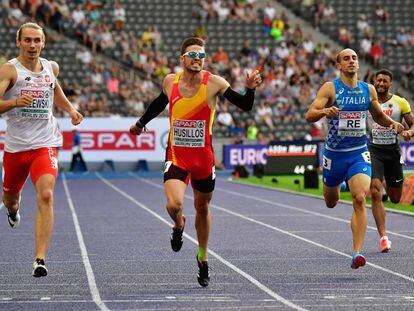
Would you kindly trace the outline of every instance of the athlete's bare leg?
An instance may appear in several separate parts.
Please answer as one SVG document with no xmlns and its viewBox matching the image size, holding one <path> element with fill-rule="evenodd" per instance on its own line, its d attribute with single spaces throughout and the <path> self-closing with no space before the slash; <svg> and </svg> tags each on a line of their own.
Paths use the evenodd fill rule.
<svg viewBox="0 0 414 311">
<path fill-rule="evenodd" d="M 380 237 L 382 237 L 386 235 L 385 217 L 385 209 L 382 202 L 382 192 L 383 186 L 381 181 L 377 178 L 373 178 L 371 182 L 370 193 L 371 191 L 372 207 L 372 213 L 374 217 Z"/>
<path fill-rule="evenodd" d="M 323 187 L 323 193 L 326 205 L 328 208 L 332 208 L 336 206 L 339 200 L 340 194 L 340 189 L 342 184 L 340 184 L 340 185 L 332 187 L 329 187 L 325 185 Z"/>
<path fill-rule="evenodd" d="M 207 251 L 208 243 L 211 221 L 211 214 L 209 206 L 210 202 L 212 198 L 213 192 L 205 193 L 198 191 L 194 189 L 194 204 L 196 211 L 195 226 L 197 233 L 198 240 L 199 246 L 199 250 L 202 249 L 204 253 L 201 261 L 208 261 L 208 255 Z"/>
<path fill-rule="evenodd" d="M 37 195 L 38 211 L 35 220 L 35 242 L 36 254 L 35 258 L 45 259 L 49 243 L 52 233 L 54 218 L 53 205 L 54 197 L 53 193 L 56 179 L 53 175 L 49 174 L 45 174 L 40 176 L 35 185 Z"/>
<path fill-rule="evenodd" d="M 171 218 L 175 224 L 175 228 L 182 229 L 184 225 L 183 214 L 183 202 L 185 193 L 187 186 L 183 181 L 176 179 L 169 179 L 164 184 L 164 188 L 166 196 L 167 201 L 166 208 Z"/>
<path fill-rule="evenodd" d="M 354 209 L 351 220 L 351 226 L 353 237 L 354 253 L 359 252 L 362 250 L 367 225 L 366 202 L 366 195 L 369 190 L 371 179 L 368 175 L 362 174 L 361 173 L 353 176 L 349 179 L 348 183 L 353 200 L 353 207 Z"/>
<path fill-rule="evenodd" d="M 7 194 L 3 193 L 3 202 L 5 206 L 10 214 L 15 214 L 17 211 L 19 207 L 20 201 L 21 192 L 14 194 Z"/>
</svg>

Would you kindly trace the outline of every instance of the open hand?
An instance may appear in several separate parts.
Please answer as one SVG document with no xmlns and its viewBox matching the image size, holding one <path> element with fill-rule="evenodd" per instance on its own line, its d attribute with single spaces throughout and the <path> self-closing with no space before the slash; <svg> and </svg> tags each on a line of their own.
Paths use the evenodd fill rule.
<svg viewBox="0 0 414 311">
<path fill-rule="evenodd" d="M 250 74 L 248 71 L 246 74 L 246 84 L 247 88 L 251 89 L 255 89 L 256 87 L 262 83 L 262 79 L 258 70 L 255 70 L 254 72 Z"/>
</svg>

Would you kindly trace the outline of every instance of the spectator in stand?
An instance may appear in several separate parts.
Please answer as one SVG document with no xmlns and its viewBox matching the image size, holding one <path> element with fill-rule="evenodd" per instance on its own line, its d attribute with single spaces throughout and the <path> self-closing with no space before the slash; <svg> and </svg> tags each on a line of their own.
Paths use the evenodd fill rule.
<svg viewBox="0 0 414 311">
<path fill-rule="evenodd" d="M 326 5 L 325 5 L 323 9 L 322 17 L 322 21 L 324 22 L 328 22 L 333 21 L 336 17 L 336 13 L 334 8 L 332 4 L 330 3 Z"/>
<path fill-rule="evenodd" d="M 217 123 L 222 126 L 226 128 L 228 130 L 235 125 L 232 115 L 229 112 L 227 103 L 226 103 L 222 105 L 220 111 L 217 116 Z"/>
<path fill-rule="evenodd" d="M 228 52 L 224 51 L 222 47 L 220 46 L 217 51 L 214 55 L 213 59 L 215 63 L 216 63 L 222 66 L 223 67 L 227 67 L 227 66 L 229 62 Z"/>
<path fill-rule="evenodd" d="M 83 63 L 83 64 L 88 65 L 92 62 L 93 57 L 90 51 L 84 46 L 83 46 L 80 51 L 79 50 L 76 54 L 76 59 Z"/>
<path fill-rule="evenodd" d="M 26 19 L 18 5 L 18 3 L 12 1 L 10 9 L 8 12 L 8 15 L 4 22 L 7 27 L 10 27 L 14 28 L 23 23 Z"/>
<path fill-rule="evenodd" d="M 365 35 L 371 35 L 373 32 L 372 28 L 369 24 L 367 20 L 367 16 L 364 14 L 360 14 L 358 18 L 357 25 L 357 29 Z"/>
<path fill-rule="evenodd" d="M 370 53 L 372 45 L 372 39 L 367 35 L 366 34 L 362 40 L 361 40 L 360 44 L 360 48 L 359 52 L 360 58 L 364 58 L 362 59 L 367 60 L 370 58 Z"/>
<path fill-rule="evenodd" d="M 382 48 L 380 40 L 376 40 L 372 46 L 371 49 L 370 54 L 372 63 L 374 67 L 378 67 L 381 62 L 382 62 L 384 54 L 383 48 Z"/>
<path fill-rule="evenodd" d="M 313 54 L 315 50 L 315 46 L 312 35 L 310 34 L 308 34 L 304 39 L 302 42 L 302 45 L 305 51 L 309 54 Z"/>
<path fill-rule="evenodd" d="M 117 74 L 113 74 L 108 82 L 107 87 L 107 89 L 110 94 L 118 94 L 119 92 L 119 80 Z"/>
<path fill-rule="evenodd" d="M 404 27 L 400 27 L 398 30 L 396 37 L 396 44 L 404 47 L 408 47 L 409 45 L 409 36 L 407 32 Z"/>
<path fill-rule="evenodd" d="M 338 39 L 341 44 L 345 46 L 349 46 L 349 45 L 353 40 L 351 33 L 346 27 L 342 25 L 342 26 L 339 27 L 339 34 Z"/>
<path fill-rule="evenodd" d="M 221 2 L 219 7 L 217 11 L 218 17 L 221 22 L 228 20 L 228 19 L 230 15 L 230 10 L 227 3 L 223 1 L 224 2 Z"/>
<path fill-rule="evenodd" d="M 101 27 L 101 31 L 99 44 L 101 49 L 105 52 L 109 50 L 111 51 L 115 49 L 115 45 L 112 34 L 110 31 L 109 26 L 106 24 L 102 24 Z"/>
<path fill-rule="evenodd" d="M 248 126 L 247 129 L 246 138 L 252 140 L 253 140 L 257 139 L 257 135 L 259 130 L 258 129 L 254 120 L 251 119 L 247 121 Z"/>
<path fill-rule="evenodd" d="M 269 106 L 268 102 L 267 101 L 263 101 L 257 109 L 256 112 L 255 119 L 257 123 L 264 123 L 271 129 L 275 128 L 274 127 L 272 119 L 272 110 Z"/>
<path fill-rule="evenodd" d="M 80 24 L 87 19 L 86 18 L 86 17 L 83 10 L 82 5 L 78 4 L 76 8 L 72 13 L 72 20 L 74 21 L 75 25 L 75 26 Z"/>
<path fill-rule="evenodd" d="M 265 8 L 264 7 L 264 11 L 263 9 L 265 19 L 272 21 L 275 19 L 276 15 L 276 10 L 273 5 L 271 1 L 268 1 Z"/>
<path fill-rule="evenodd" d="M 116 31 L 120 32 L 121 31 L 125 28 L 124 27 L 126 20 L 126 14 L 125 10 L 122 6 L 119 0 L 115 4 L 114 10 L 113 13 L 113 18 L 112 20 Z"/>
<path fill-rule="evenodd" d="M 389 12 L 383 7 L 381 5 L 377 5 L 375 10 L 374 13 L 377 18 L 385 22 L 389 19 Z"/>
</svg>

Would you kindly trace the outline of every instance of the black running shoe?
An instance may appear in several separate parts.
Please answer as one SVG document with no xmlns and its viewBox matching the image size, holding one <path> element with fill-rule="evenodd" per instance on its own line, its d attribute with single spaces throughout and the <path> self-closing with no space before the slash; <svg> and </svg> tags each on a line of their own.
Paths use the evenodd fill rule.
<svg viewBox="0 0 414 311">
<path fill-rule="evenodd" d="M 183 241 L 182 236 L 184 231 L 185 223 L 185 218 L 183 215 L 183 219 L 184 225 L 182 229 L 173 228 L 173 231 L 171 235 L 171 246 L 173 251 L 176 252 L 180 251 L 181 248 L 183 244 Z"/>
<path fill-rule="evenodd" d="M 34 277 L 41 277 L 46 276 L 48 272 L 46 267 L 44 259 L 40 259 L 38 258 L 34 261 L 33 266 L 33 273 L 32 273 Z"/>
<path fill-rule="evenodd" d="M 209 285 L 210 279 L 209 269 L 208 265 L 208 261 L 204 261 L 200 262 L 198 259 L 198 254 L 196 258 L 197 259 L 198 269 L 199 271 L 197 280 L 202 287 L 206 287 Z"/>
</svg>

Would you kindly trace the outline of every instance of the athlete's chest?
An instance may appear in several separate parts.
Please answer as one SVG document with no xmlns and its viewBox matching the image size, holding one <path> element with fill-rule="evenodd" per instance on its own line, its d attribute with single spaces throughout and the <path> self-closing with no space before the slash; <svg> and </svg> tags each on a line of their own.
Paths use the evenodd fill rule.
<svg viewBox="0 0 414 311">
<path fill-rule="evenodd" d="M 397 120 L 400 118 L 401 114 L 401 107 L 397 104 L 395 102 L 389 101 L 388 102 L 382 103 L 381 106 L 382 111 L 388 116 L 395 120 Z"/>
</svg>

